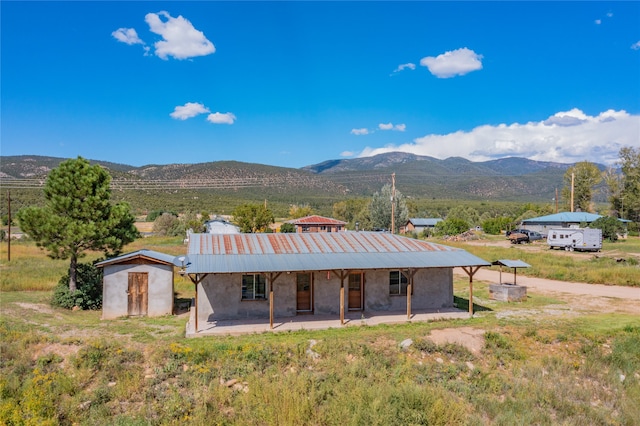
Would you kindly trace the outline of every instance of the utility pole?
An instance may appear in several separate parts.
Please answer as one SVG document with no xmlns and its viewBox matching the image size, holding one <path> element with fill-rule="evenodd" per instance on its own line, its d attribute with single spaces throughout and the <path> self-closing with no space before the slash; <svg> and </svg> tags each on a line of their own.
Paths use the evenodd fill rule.
<svg viewBox="0 0 640 426">
<path fill-rule="evenodd" d="M 8 190 L 7 193 L 8 215 L 8 227 L 7 240 L 8 244 L 7 247 L 8 248 L 7 253 L 7 260 L 10 261 L 11 259 L 11 209 L 11 205 L 10 190 Z"/>
<path fill-rule="evenodd" d="M 570 211 L 573 212 L 574 210 L 574 181 L 575 175 L 573 172 L 571 175 L 571 189 L 570 193 L 571 193 L 570 207 Z"/>
<path fill-rule="evenodd" d="M 391 206 L 391 233 L 394 234 L 395 232 L 395 171 L 392 175 L 392 185 Z"/>
</svg>

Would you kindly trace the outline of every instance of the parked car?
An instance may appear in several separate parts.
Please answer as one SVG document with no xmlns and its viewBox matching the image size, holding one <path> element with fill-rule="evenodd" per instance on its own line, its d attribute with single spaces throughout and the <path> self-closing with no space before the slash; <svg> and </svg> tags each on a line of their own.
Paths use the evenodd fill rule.
<svg viewBox="0 0 640 426">
<path fill-rule="evenodd" d="M 535 231 L 531 231 L 526 229 L 516 229 L 511 231 L 507 231 L 507 237 L 511 242 L 513 244 L 529 243 L 534 241 L 543 239 L 544 237 L 539 233 Z"/>
</svg>

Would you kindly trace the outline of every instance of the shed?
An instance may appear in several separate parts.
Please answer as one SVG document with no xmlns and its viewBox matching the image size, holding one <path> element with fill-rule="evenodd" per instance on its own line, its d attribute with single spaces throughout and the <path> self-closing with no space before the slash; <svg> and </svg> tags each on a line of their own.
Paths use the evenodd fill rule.
<svg viewBox="0 0 640 426">
<path fill-rule="evenodd" d="M 127 316 L 161 316 L 173 313 L 174 293 L 174 256 L 146 249 L 129 253 L 99 262 L 95 266 L 103 268 L 103 305 L 102 319 L 110 319 Z"/>
<path fill-rule="evenodd" d="M 218 320 L 250 321 L 268 317 L 272 328 L 274 316 L 319 315 L 338 318 L 343 325 L 345 311 L 389 312 L 406 310 L 409 319 L 413 309 L 435 310 L 453 307 L 453 267 L 462 267 L 470 277 L 470 296 L 469 309 L 472 314 L 472 277 L 481 266 L 490 266 L 488 262 L 461 249 L 386 233 L 349 231 L 337 233 L 293 233 L 225 235 L 205 234 L 193 234 L 190 239 L 185 265 L 180 273 L 189 277 L 195 285 L 196 297 L 193 329 L 198 333 L 200 323 L 212 328 Z"/>
</svg>

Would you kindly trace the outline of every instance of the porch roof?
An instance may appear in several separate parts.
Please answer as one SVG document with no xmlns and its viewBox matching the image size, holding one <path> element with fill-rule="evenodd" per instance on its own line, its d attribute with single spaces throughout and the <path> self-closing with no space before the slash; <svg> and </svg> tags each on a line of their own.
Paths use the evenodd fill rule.
<svg viewBox="0 0 640 426">
<path fill-rule="evenodd" d="M 241 273 L 311 271 L 358 269 L 395 269 L 473 266 L 489 266 L 490 263 L 461 249 L 386 233 L 368 232 L 345 232 L 341 233 L 307 233 L 249 234 L 226 235 L 204 234 L 191 234 L 185 271 L 187 274 L 210 273 Z"/>
</svg>

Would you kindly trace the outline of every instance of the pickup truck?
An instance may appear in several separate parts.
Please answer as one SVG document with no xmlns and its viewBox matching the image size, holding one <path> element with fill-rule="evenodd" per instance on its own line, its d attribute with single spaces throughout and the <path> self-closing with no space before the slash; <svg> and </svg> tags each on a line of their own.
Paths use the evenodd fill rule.
<svg viewBox="0 0 640 426">
<path fill-rule="evenodd" d="M 543 236 L 539 232 L 532 231 L 525 229 L 516 229 L 511 231 L 507 231 L 507 237 L 512 244 L 516 244 L 529 243 L 534 241 L 543 239 Z"/>
</svg>

